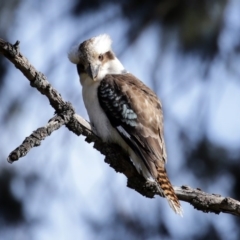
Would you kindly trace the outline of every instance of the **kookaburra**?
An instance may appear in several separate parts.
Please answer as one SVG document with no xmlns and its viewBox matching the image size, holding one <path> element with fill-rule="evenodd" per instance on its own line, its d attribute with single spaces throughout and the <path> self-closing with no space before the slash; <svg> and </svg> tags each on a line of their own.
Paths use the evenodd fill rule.
<svg viewBox="0 0 240 240">
<path fill-rule="evenodd" d="M 111 48 L 111 40 L 108 35 L 104 34 L 85 41 L 78 46 L 72 48 L 69 53 L 69 58 L 72 63 L 76 64 L 82 87 L 82 96 L 94 131 L 103 141 L 108 142 L 116 143 L 122 147 L 128 154 L 138 172 L 143 175 L 146 180 L 156 182 L 161 195 L 166 197 L 171 208 L 177 213 L 182 215 L 182 208 L 166 173 L 165 164 L 167 160 L 167 156 L 165 147 L 163 129 L 163 116 L 161 103 L 154 92 L 133 75 L 126 71 L 124 67 L 115 55 Z"/>
</svg>

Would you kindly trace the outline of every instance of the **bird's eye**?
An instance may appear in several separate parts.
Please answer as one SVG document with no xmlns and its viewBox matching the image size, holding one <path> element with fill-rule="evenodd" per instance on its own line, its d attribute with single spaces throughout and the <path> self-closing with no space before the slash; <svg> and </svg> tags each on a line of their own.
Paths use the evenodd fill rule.
<svg viewBox="0 0 240 240">
<path fill-rule="evenodd" d="M 101 53 L 98 58 L 101 62 L 103 59 L 103 55 Z"/>
</svg>

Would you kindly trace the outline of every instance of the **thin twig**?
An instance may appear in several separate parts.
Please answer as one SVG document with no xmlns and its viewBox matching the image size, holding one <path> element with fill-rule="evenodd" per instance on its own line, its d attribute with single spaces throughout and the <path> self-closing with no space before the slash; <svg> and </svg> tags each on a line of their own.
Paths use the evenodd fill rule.
<svg viewBox="0 0 240 240">
<path fill-rule="evenodd" d="M 31 149 L 31 148 L 40 146 L 42 140 L 43 140 L 48 136 L 50 136 L 53 131 L 57 130 L 66 123 L 68 119 L 59 115 L 57 115 L 50 119 L 47 125 L 43 127 L 39 128 L 33 132 L 30 136 L 26 137 L 22 144 L 9 154 L 9 156 L 7 159 L 9 163 L 12 163 L 20 158 L 25 156 Z"/>
</svg>

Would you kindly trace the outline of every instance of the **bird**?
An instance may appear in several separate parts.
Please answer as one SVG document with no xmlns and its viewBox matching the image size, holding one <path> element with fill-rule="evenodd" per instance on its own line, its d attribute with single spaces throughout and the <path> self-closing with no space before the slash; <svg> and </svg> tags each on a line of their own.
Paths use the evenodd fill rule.
<svg viewBox="0 0 240 240">
<path fill-rule="evenodd" d="M 87 111 L 91 125 L 95 134 L 99 136 L 104 142 L 113 143 L 120 145 L 130 158 L 138 172 L 148 181 L 156 184 L 159 194 L 166 198 L 171 208 L 178 214 L 182 216 L 183 211 L 179 201 L 175 193 L 166 171 L 165 165 L 167 161 L 167 156 L 164 138 L 163 127 L 163 117 L 162 106 L 160 101 L 154 92 L 135 76 L 126 70 L 115 54 L 112 49 L 112 41 L 109 35 L 102 34 L 84 41 L 77 45 L 72 47 L 68 53 L 68 57 L 71 62 L 76 65 L 82 88 L 82 95 L 85 107 Z"/>
</svg>

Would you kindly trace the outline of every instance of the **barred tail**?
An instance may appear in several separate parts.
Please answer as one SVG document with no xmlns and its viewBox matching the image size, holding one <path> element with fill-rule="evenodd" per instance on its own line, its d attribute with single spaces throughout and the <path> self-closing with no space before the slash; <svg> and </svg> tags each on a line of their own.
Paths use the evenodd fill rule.
<svg viewBox="0 0 240 240">
<path fill-rule="evenodd" d="M 157 177 L 157 181 L 159 185 L 160 191 L 165 197 L 167 199 L 170 206 L 174 211 L 176 213 L 182 216 L 183 212 L 179 201 L 169 180 L 165 168 L 158 168 L 157 171 L 158 173 Z"/>
</svg>

